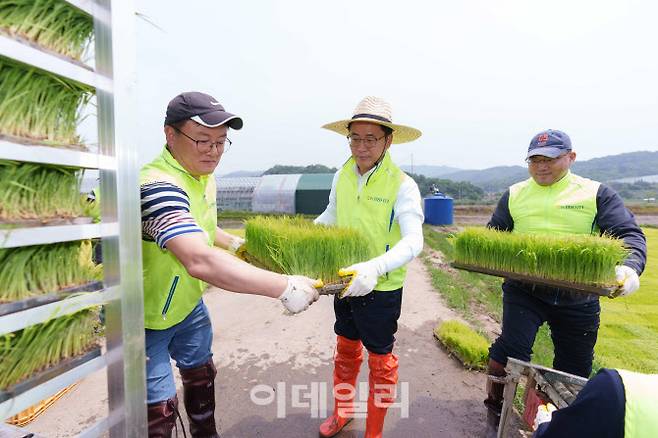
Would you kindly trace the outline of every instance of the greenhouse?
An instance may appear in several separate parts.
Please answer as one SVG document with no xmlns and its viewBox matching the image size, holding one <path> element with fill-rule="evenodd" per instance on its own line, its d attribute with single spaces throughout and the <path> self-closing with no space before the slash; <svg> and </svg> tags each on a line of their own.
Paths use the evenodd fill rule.
<svg viewBox="0 0 658 438">
<path fill-rule="evenodd" d="M 289 174 L 287 175 L 266 175 L 259 177 L 253 177 L 217 178 L 217 193 L 218 211 L 250 211 L 262 213 L 303 214 L 321 214 L 327 206 L 334 174 Z"/>
</svg>

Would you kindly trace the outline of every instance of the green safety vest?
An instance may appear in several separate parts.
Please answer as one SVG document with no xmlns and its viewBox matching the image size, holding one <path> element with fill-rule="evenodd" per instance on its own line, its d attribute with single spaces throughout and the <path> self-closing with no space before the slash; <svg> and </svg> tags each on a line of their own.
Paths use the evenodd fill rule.
<svg viewBox="0 0 658 438">
<path fill-rule="evenodd" d="M 538 184 L 531 178 L 511 186 L 508 205 L 514 224 L 513 232 L 524 233 L 546 233 L 562 235 L 572 234 L 581 235 L 597 234 L 598 228 L 595 224 L 595 219 L 597 212 L 596 198 L 600 183 L 573 174 L 569 172 L 561 179 L 550 186 L 542 186 Z"/>
<path fill-rule="evenodd" d="M 624 370 L 617 370 L 622 379 L 625 393 L 625 408 L 624 431 L 624 438 L 653 438 L 658 437 L 658 374 L 642 374 Z"/>
<path fill-rule="evenodd" d="M 359 192 L 358 187 L 358 177 L 355 171 L 355 162 L 352 157 L 343 167 L 337 182 L 336 190 L 337 204 L 337 226 L 352 227 L 362 232 L 370 242 L 371 258 L 384 254 L 402 239 L 399 225 L 394 219 L 394 207 L 399 189 L 406 176 L 392 161 L 387 151 L 385 156 Z M 375 290 L 382 291 L 395 290 L 403 286 L 407 268 L 403 266 L 379 277 Z"/>
<path fill-rule="evenodd" d="M 182 321 L 194 309 L 206 288 L 206 283 L 189 275 L 180 261 L 170 252 L 159 247 L 156 242 L 142 240 L 144 292 L 145 328 L 161 330 L 166 329 Z M 208 246 L 213 247 L 217 227 L 216 184 L 213 175 L 202 176 L 197 179 L 192 176 L 178 163 L 165 146 L 160 156 L 142 168 L 140 174 L 140 185 L 156 182 L 169 182 L 183 189 L 189 197 L 191 213 L 199 227 L 205 231 Z"/>
</svg>

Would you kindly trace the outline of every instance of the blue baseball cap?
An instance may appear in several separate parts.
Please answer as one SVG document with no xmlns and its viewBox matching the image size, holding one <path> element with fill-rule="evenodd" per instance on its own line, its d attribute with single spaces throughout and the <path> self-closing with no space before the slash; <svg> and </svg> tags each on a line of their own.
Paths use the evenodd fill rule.
<svg viewBox="0 0 658 438">
<path fill-rule="evenodd" d="M 551 158 L 556 158 L 572 150 L 571 141 L 568 135 L 562 131 L 549 129 L 541 132 L 534 136 L 529 145 L 526 159 L 538 155 L 545 156 Z"/>
</svg>

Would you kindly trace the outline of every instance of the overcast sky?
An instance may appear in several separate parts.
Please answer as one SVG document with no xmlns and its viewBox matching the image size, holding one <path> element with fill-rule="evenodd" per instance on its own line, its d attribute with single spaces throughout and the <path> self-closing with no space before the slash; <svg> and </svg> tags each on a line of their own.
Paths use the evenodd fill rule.
<svg viewBox="0 0 658 438">
<path fill-rule="evenodd" d="M 167 102 L 181 91 L 199 90 L 213 95 L 230 111 L 244 117 L 245 129 L 229 134 L 235 145 L 223 158 L 217 173 L 265 169 L 275 164 L 339 166 L 350 153 L 344 137 L 319 128 L 325 123 L 350 117 L 357 102 L 365 95 L 378 95 L 392 103 L 394 122 L 411 125 L 424 132 L 417 142 L 392 146 L 393 159 L 399 164 L 445 165 L 463 168 L 484 168 L 499 165 L 523 164 L 524 153 L 531 136 L 546 127 L 567 131 L 581 159 L 641 150 L 658 150 L 658 59 L 656 55 L 658 3 L 654 1 L 618 0 L 575 0 L 351 1 L 335 0 L 323 2 L 304 0 L 258 1 L 190 0 L 186 1 L 136 0 L 137 10 L 150 18 L 161 30 L 139 19 L 137 27 L 139 142 L 141 163 L 148 162 L 163 145 L 162 125 Z"/>
</svg>

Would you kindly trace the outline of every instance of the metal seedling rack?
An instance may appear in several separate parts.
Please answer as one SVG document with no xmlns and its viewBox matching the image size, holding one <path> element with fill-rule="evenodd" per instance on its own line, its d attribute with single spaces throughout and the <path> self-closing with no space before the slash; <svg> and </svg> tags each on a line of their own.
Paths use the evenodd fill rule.
<svg viewBox="0 0 658 438">
<path fill-rule="evenodd" d="M 89 15 L 94 20 L 94 67 L 60 56 L 21 39 L 0 35 L 0 55 L 53 74 L 95 88 L 97 102 L 99 153 L 81 151 L 79 147 L 63 148 L 17 140 L 8 135 L 0 137 L 0 159 L 37 163 L 61 165 L 100 170 L 101 222 L 59 225 L 3 227 L 0 231 L 0 249 L 98 238 L 102 239 L 104 278 L 102 284 L 91 287 L 91 292 L 80 293 L 64 299 L 58 294 L 7 310 L 0 317 L 0 336 L 65 315 L 74 313 L 91 305 L 105 305 L 105 348 L 103 353 L 96 350 L 42 372 L 2 393 L 0 400 L 0 421 L 9 418 L 98 370 L 106 368 L 108 384 L 108 417 L 101 419 L 79 436 L 97 436 L 107 432 L 111 437 L 146 436 L 144 346 L 140 218 L 134 133 L 135 109 L 134 96 L 135 74 L 134 25 L 135 13 L 132 0 L 61 0 Z"/>
</svg>

